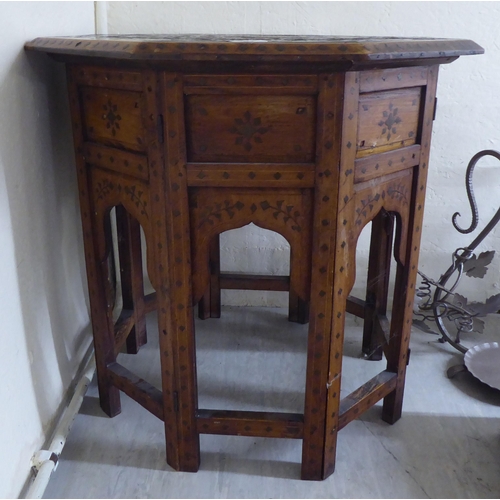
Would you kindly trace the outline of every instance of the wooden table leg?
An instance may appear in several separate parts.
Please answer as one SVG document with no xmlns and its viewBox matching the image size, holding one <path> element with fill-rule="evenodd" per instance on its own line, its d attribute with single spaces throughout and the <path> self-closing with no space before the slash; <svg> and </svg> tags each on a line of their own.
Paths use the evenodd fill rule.
<svg viewBox="0 0 500 500">
<path fill-rule="evenodd" d="M 164 120 L 163 140 L 165 145 L 166 182 L 164 197 L 167 204 L 163 220 L 167 238 L 163 244 L 167 247 L 165 253 L 168 260 L 168 267 L 164 272 L 168 286 L 168 303 L 162 299 L 164 309 L 169 308 L 165 315 L 167 319 L 166 328 L 160 334 L 170 338 L 171 352 L 162 352 L 162 358 L 173 357 L 174 381 L 173 408 L 167 409 L 166 414 L 177 422 L 176 450 L 178 471 L 197 472 L 200 462 L 200 449 L 199 436 L 196 423 L 196 414 L 198 406 L 195 344 L 191 262 L 190 225 L 186 173 L 186 159 L 184 119 L 183 113 L 184 97 L 181 75 L 176 74 L 162 73 L 161 78 L 162 94 L 161 98 Z M 166 366 L 171 361 L 164 359 Z"/>
<path fill-rule="evenodd" d="M 336 265 L 338 245 L 336 241 L 339 178 L 335 167 L 340 161 L 340 148 L 333 147 L 340 131 L 342 116 L 343 101 L 335 89 L 344 85 L 344 74 L 320 75 L 318 102 L 318 163 L 316 173 L 316 189 L 314 207 L 310 305 L 311 305 L 308 340 L 306 384 L 301 478 L 308 480 L 321 480 L 333 472 L 337 431 L 338 413 L 340 394 L 340 372 L 332 373 L 329 365 L 332 342 L 337 346 L 342 345 L 342 331 L 335 331 L 332 320 L 334 303 L 341 308 L 334 290 L 334 275 L 339 279 L 344 279 L 345 275 L 337 272 Z M 326 468 L 325 459 L 326 447 L 330 448 L 327 453 L 332 457 Z M 342 362 L 341 350 L 333 354 L 337 362 Z M 342 325 L 345 317 L 341 314 L 337 319 Z"/>
<path fill-rule="evenodd" d="M 109 259 L 107 258 L 100 263 L 95 253 L 92 260 L 87 262 L 87 271 L 89 278 L 89 284 L 91 308 L 91 319 L 93 332 L 100 405 L 102 409 L 109 417 L 113 417 L 121 412 L 121 407 L 119 390 L 111 382 L 108 375 L 107 366 L 116 361 L 115 338 L 114 332 L 112 288 L 110 281 L 109 268 Z M 94 228 L 102 228 L 102 224 L 95 224 Z M 93 241 L 85 246 L 94 246 Z"/>
<path fill-rule="evenodd" d="M 134 326 L 131 331 L 126 340 L 127 353 L 134 354 L 138 352 L 139 348 L 147 342 L 146 325 L 144 306 L 144 292 L 140 226 L 137 220 L 126 211 L 122 205 L 116 206 L 116 214 L 120 268 L 121 281 L 123 304 L 123 309 L 133 310 L 134 320 Z"/>
<path fill-rule="evenodd" d="M 295 290 L 290 289 L 289 294 L 289 315 L 288 317 L 289 321 L 294 322 L 301 324 L 307 324 L 309 321 L 309 303 L 300 298 L 294 291 Z"/>
<path fill-rule="evenodd" d="M 385 316 L 387 311 L 387 305 L 393 237 L 394 219 L 392 215 L 382 209 L 372 222 L 372 227 L 367 280 L 366 301 L 364 322 L 362 351 L 369 360 L 381 360 L 383 355 L 382 343 L 383 337 L 382 332 L 378 331 L 377 315 Z"/>
<path fill-rule="evenodd" d="M 198 315 L 200 319 L 216 318 L 220 318 L 221 314 L 221 299 L 220 276 L 220 235 L 216 235 L 210 242 L 209 252 L 210 282 L 208 288 L 198 305 Z"/>
<path fill-rule="evenodd" d="M 68 69 L 68 86 L 73 127 L 73 134 L 80 200 L 80 206 L 90 304 L 90 312 L 94 341 L 97 377 L 99 390 L 100 406 L 107 415 L 112 417 L 120 413 L 121 409 L 119 390 L 111 382 L 108 375 L 107 365 L 116 361 L 114 334 L 112 295 L 109 284 L 109 268 L 108 259 L 100 260 L 98 252 L 97 235 L 97 227 L 102 232 L 103 220 L 95 221 L 94 214 L 95 212 L 90 185 L 90 173 L 83 152 L 83 135 L 79 123 L 81 115 L 79 92 L 74 76 L 75 70 Z"/>
<path fill-rule="evenodd" d="M 385 352 L 387 360 L 387 371 L 393 372 L 398 374 L 398 381 L 396 389 L 384 398 L 382 417 L 383 420 L 391 424 L 395 423 L 401 416 L 402 412 L 403 394 L 407 360 L 408 354 L 408 344 L 411 325 L 406 325 L 405 303 L 407 295 L 407 279 L 408 275 L 407 270 L 402 264 L 398 264 L 395 287 L 392 319 L 391 324 L 390 343 L 386 347 Z"/>
<path fill-rule="evenodd" d="M 306 300 L 297 293 L 299 289 L 303 288 L 303 284 L 301 287 L 300 269 L 304 262 L 310 260 L 311 244 L 306 237 L 300 241 L 299 247 L 295 248 L 290 244 L 289 263 L 289 321 L 301 324 L 308 324 L 310 315 L 310 298 L 307 296 L 310 290 L 303 290 L 302 295 Z"/>
<path fill-rule="evenodd" d="M 198 304 L 198 315 L 199 319 L 205 320 L 211 318 L 210 311 L 210 306 L 211 290 L 210 283 L 204 294 L 200 300 Z"/>
<path fill-rule="evenodd" d="M 425 109 L 422 123 L 420 164 L 413 170 L 413 182 L 411 211 L 409 216 L 408 231 L 404 255 L 397 267 L 390 335 L 391 340 L 385 351 L 387 362 L 387 370 L 398 374 L 396 389 L 384 398 L 382 420 L 392 424 L 401 418 L 406 370 L 409 353 L 409 342 L 413 313 L 413 303 L 415 291 L 420 243 L 421 238 L 429 155 L 430 151 L 430 144 L 438 70 L 438 66 L 431 66 L 429 70 L 428 84 L 425 90 Z"/>
</svg>

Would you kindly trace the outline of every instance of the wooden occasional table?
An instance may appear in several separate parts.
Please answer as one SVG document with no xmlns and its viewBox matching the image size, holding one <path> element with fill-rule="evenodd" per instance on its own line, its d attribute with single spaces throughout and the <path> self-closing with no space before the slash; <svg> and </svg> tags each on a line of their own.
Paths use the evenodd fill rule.
<svg viewBox="0 0 500 500">
<path fill-rule="evenodd" d="M 483 53 L 482 47 L 469 40 L 427 39 L 179 35 L 173 36 L 134 36 L 39 38 L 27 44 L 26 49 L 44 52 L 66 63 L 77 166 L 100 400 L 102 408 L 110 417 L 120 413 L 120 389 L 165 422 L 167 461 L 175 470 L 197 471 L 200 463 L 199 433 L 296 438 L 303 440 L 302 479 L 321 480 L 334 471 L 337 431 L 384 397 L 382 418 L 391 424 L 400 418 L 406 369 L 438 69 L 461 55 Z M 309 323 L 304 415 L 198 409 L 197 398 L 193 306 L 199 302 L 201 317 L 218 316 L 220 287 L 290 290 L 290 319 Z M 282 234 L 291 245 L 290 278 L 268 279 L 220 275 L 218 264 L 218 237 L 221 232 L 251 223 Z M 344 321 L 346 310 L 364 318 L 364 352 L 377 357 L 383 349 L 388 368 L 340 401 Z M 161 392 L 116 363 L 117 354 L 126 340 L 128 352 L 136 352 L 146 340 L 145 313 L 158 310 L 162 383 Z M 366 301 L 348 296 L 354 282 L 356 242 L 362 228 L 373 220 Z M 110 281 L 109 258 L 112 243 L 109 212 L 115 206 L 117 219 L 124 308 L 117 323 L 112 322 L 113 288 Z M 385 317 L 394 222 L 396 226 L 394 250 L 397 271 L 391 323 Z M 146 236 L 148 274 L 157 293 L 144 297 L 142 278 L 140 225 Z"/>
</svg>

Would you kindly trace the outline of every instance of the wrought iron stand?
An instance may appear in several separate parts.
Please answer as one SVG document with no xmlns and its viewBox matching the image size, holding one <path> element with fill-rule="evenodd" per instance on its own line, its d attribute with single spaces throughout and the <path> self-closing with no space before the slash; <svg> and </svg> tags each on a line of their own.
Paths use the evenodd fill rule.
<svg viewBox="0 0 500 500">
<path fill-rule="evenodd" d="M 441 335 L 439 341 L 449 343 L 456 349 L 465 354 L 468 350 L 461 342 L 461 333 L 476 332 L 482 333 L 485 323 L 478 318 L 500 311 L 500 293 L 489 297 L 484 303 L 476 302 L 468 303 L 467 298 L 455 292 L 464 272 L 468 277 L 483 278 L 487 271 L 487 267 L 492 261 L 496 251 L 481 252 L 477 257 L 473 252 L 477 247 L 494 228 L 500 220 L 500 207 L 493 217 L 476 238 L 467 246 L 456 249 L 452 255 L 452 264 L 440 278 L 436 281 L 419 271 L 422 283 L 417 292 L 417 296 L 421 301 L 418 307 L 419 311 L 415 313 L 413 325 L 424 331 Z M 466 184 L 467 194 L 472 213 L 472 221 L 470 227 L 463 229 L 456 223 L 460 213 L 456 212 L 451 219 L 456 230 L 463 234 L 468 234 L 474 231 L 478 225 L 478 210 L 473 189 L 472 178 L 475 166 L 480 159 L 486 156 L 490 156 L 500 160 L 500 153 L 493 150 L 484 150 L 479 152 L 470 160 L 466 173 Z M 448 373 L 450 377 L 464 369 L 460 366 L 451 368 Z M 434 321 L 440 332 L 435 332 L 427 325 L 426 321 Z M 454 331 L 450 330 L 453 325 Z"/>
</svg>

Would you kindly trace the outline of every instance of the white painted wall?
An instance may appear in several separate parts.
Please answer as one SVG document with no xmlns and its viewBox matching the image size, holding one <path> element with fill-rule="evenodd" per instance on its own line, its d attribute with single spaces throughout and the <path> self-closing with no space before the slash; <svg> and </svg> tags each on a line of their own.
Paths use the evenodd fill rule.
<svg viewBox="0 0 500 500">
<path fill-rule="evenodd" d="M 86 302 L 86 284 L 69 118 L 63 68 L 43 55 L 25 54 L 23 43 L 38 36 L 94 33 L 94 2 L 1 2 L 0 7 L 0 307 L 1 328 L 0 393 L 0 498 L 18 498 L 30 472 L 30 458 L 35 451 L 41 448 L 51 431 L 67 391 L 90 344 L 89 318 Z"/>
<path fill-rule="evenodd" d="M 98 8 L 103 14 L 101 19 L 107 19 L 106 29 L 111 33 L 192 33 L 295 34 L 413 36 L 471 38 L 487 50 L 484 56 L 463 57 L 450 65 L 442 67 L 438 89 L 439 107 L 434 129 L 429 184 L 420 268 L 429 275 L 437 278 L 449 266 L 451 253 L 456 247 L 468 244 L 473 238 L 459 235 L 450 224 L 451 215 L 457 210 L 463 213 L 462 226 L 466 226 L 469 220 L 463 177 L 469 158 L 480 149 L 500 148 L 500 100 L 497 87 L 500 76 L 500 45 L 498 39 L 498 27 L 500 23 L 500 2 L 289 2 L 98 2 Z M 223 268 L 234 271 L 285 271 L 287 248 L 282 239 L 246 227 L 233 235 L 225 234 L 222 240 Z M 500 165 L 485 161 L 485 165 L 479 165 L 476 180 L 481 220 L 486 221 L 496 210 L 500 197 Z M 286 298 L 280 293 L 232 292 L 224 297 L 225 304 L 286 305 Z M 500 267 L 500 255 L 493 264 L 485 280 L 467 279 L 467 294 L 479 300 L 496 291 Z M 365 229 L 359 247 L 359 262 L 366 261 L 368 233 Z M 486 249 L 499 248 L 500 228 L 482 245 Z M 356 286 L 360 287 L 364 280 L 360 279 Z"/>
</svg>

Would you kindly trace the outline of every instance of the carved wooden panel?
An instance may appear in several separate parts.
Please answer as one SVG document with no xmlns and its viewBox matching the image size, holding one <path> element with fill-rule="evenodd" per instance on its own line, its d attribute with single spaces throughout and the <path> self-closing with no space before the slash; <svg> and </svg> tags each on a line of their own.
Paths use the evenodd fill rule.
<svg viewBox="0 0 500 500">
<path fill-rule="evenodd" d="M 140 223 L 144 230 L 146 238 L 150 242 L 151 216 L 151 207 L 149 186 L 141 180 L 119 175 L 107 170 L 90 167 L 90 192 L 95 220 L 102 230 L 97 233 L 97 247 L 98 257 L 101 261 L 110 250 L 110 235 L 105 226 L 107 215 L 114 206 L 121 205 Z M 156 263 L 152 250 L 154 245 L 148 244 L 148 269 L 150 277 L 155 275 L 154 267 Z"/>
<path fill-rule="evenodd" d="M 186 99 L 186 117 L 188 160 L 194 162 L 277 162 L 298 163 L 314 161 L 315 152 L 316 99 L 312 96 L 234 95 L 188 95 Z"/>
<path fill-rule="evenodd" d="M 420 112 L 421 87 L 392 91 L 369 93 L 360 96 L 359 105 L 359 116 L 357 142 L 357 156 L 359 157 L 391 150 L 415 144 L 417 140 Z"/>
<path fill-rule="evenodd" d="M 357 240 L 364 226 L 374 218 L 382 208 L 389 212 L 398 213 L 397 224 L 397 236 L 395 244 L 395 257 L 404 264 L 412 193 L 413 169 L 407 169 L 402 171 L 388 175 L 383 178 L 377 179 L 377 182 L 367 182 L 354 185 L 354 194 L 352 202 L 354 206 L 354 219 L 349 242 L 353 260 L 355 262 L 355 252 Z M 354 282 L 355 272 L 351 277 L 351 287 Z"/>
<path fill-rule="evenodd" d="M 81 92 L 81 98 L 83 110 L 84 137 L 89 141 L 120 147 L 136 151 L 145 151 L 145 142 L 142 118 L 142 93 L 136 92 L 86 87 L 82 87 Z"/>
<path fill-rule="evenodd" d="M 236 189 L 230 190 L 206 188 L 192 188 L 189 193 L 192 257 L 193 303 L 198 302 L 207 287 L 209 278 L 209 245 L 212 238 L 216 235 L 227 230 L 241 227 L 252 222 L 260 227 L 277 232 L 286 238 L 291 247 L 290 267 L 291 271 L 290 286 L 303 300 L 309 300 L 310 276 L 310 258 L 313 190 L 284 190 L 262 189 L 258 191 L 249 189 Z"/>
</svg>

